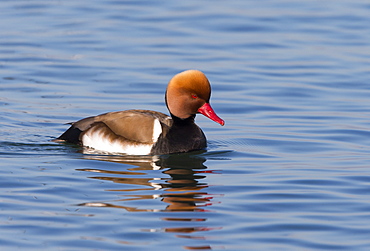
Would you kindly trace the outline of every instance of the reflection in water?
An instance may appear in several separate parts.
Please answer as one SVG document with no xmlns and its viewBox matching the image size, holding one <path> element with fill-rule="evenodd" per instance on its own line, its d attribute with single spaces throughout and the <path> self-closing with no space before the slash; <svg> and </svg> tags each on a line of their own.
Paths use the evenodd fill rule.
<svg viewBox="0 0 370 251">
<path fill-rule="evenodd" d="M 207 160 L 198 154 L 190 153 L 186 154 L 157 156 L 117 156 L 86 154 L 83 156 L 89 159 L 119 163 L 123 164 L 123 170 L 105 170 L 103 163 L 101 169 L 79 169 L 77 170 L 100 174 L 89 178 L 95 179 L 111 181 L 115 183 L 124 185 L 122 189 L 111 189 L 106 191 L 121 192 L 120 196 L 125 198 L 110 203 L 102 202 L 89 202 L 80 204 L 80 206 L 105 207 L 124 209 L 130 212 L 203 212 L 207 211 L 206 207 L 212 205 L 212 200 L 214 195 L 211 196 L 202 190 L 208 187 L 207 183 L 201 181 L 205 178 L 207 173 L 212 173 L 203 163 Z M 188 226 L 188 225 L 206 221 L 206 218 L 186 218 L 166 217 L 160 219 L 164 221 L 171 221 L 182 222 L 180 227 L 152 229 L 147 229 L 141 230 L 147 232 L 162 232 L 177 233 L 179 238 L 202 239 L 207 239 L 203 236 L 197 236 L 195 237 L 188 234 L 213 230 L 217 229 L 203 226 Z M 160 199 L 164 204 L 163 208 L 141 208 L 124 205 L 130 202 L 140 200 L 155 200 Z M 197 247 L 184 247 L 187 249 L 210 249 L 210 246 L 199 246 Z M 152 205 L 150 202 L 145 204 Z M 128 168 L 124 165 L 130 165 Z"/>
</svg>

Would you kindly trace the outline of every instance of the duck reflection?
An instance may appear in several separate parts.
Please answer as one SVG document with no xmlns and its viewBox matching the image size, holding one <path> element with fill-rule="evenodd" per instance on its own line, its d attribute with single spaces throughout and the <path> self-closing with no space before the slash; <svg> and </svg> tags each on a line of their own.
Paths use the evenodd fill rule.
<svg viewBox="0 0 370 251">
<path fill-rule="evenodd" d="M 184 154 L 178 154 L 159 156 L 114 156 L 90 154 L 83 154 L 84 158 L 102 161 L 98 169 L 94 169 L 86 168 L 77 170 L 96 174 L 89 178 L 114 182 L 117 186 L 113 189 L 106 190 L 106 191 L 119 193 L 121 199 L 108 202 L 89 202 L 80 204 L 80 206 L 101 207 L 107 207 L 121 209 L 131 212 L 205 212 L 207 207 L 212 205 L 213 196 L 204 191 L 209 185 L 203 180 L 213 172 L 204 165 L 206 158 L 202 156 L 203 151 Z M 197 239 L 205 240 L 209 238 L 202 236 L 194 236 L 193 234 L 218 229 L 207 227 L 203 225 L 207 219 L 195 213 L 192 217 L 171 217 L 176 215 L 169 214 L 170 217 L 165 217 L 161 218 L 162 221 L 170 223 L 172 227 L 160 227 L 157 229 L 141 229 L 141 231 L 148 232 L 160 232 L 175 233 L 177 238 Z M 203 246 L 184 246 L 185 249 L 212 249 L 207 245 Z M 127 206 L 131 204 L 147 205 L 144 207 Z M 152 200 L 160 200 L 159 206 Z M 177 226 L 170 222 L 178 222 Z M 147 203 L 141 202 L 148 199 Z"/>
<path fill-rule="evenodd" d="M 83 171 L 99 174 L 99 176 L 91 176 L 92 179 L 106 180 L 125 185 L 121 188 L 108 190 L 108 191 L 121 192 L 121 197 L 128 197 L 123 199 L 117 200 L 112 203 L 88 203 L 80 204 L 81 206 L 110 207 L 126 209 L 128 211 L 134 211 L 138 212 L 143 211 L 204 211 L 206 206 L 210 206 L 212 197 L 202 190 L 208 187 L 207 183 L 201 182 L 205 177 L 207 173 L 211 173 L 203 163 L 207 160 L 199 154 L 203 152 L 197 152 L 197 154 L 192 153 L 175 155 L 136 157 L 138 156 L 119 156 L 97 155 L 85 154 L 84 158 L 95 160 L 105 161 L 123 164 L 128 166 L 123 170 L 107 170 L 106 168 L 92 169 L 77 169 Z M 152 199 L 159 199 L 166 204 L 165 208 L 160 209 L 154 208 L 141 208 L 125 206 L 120 204 L 128 201 L 139 200 L 150 200 Z M 159 190 L 164 192 L 161 193 L 155 192 Z M 160 172 L 155 170 L 163 170 Z"/>
</svg>

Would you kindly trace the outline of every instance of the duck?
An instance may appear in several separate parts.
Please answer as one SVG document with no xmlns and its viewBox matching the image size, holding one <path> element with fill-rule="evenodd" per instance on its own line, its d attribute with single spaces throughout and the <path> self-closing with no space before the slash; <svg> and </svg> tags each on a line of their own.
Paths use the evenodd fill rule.
<svg viewBox="0 0 370 251">
<path fill-rule="evenodd" d="M 130 155 L 161 155 L 177 153 L 182 153 L 204 149 L 208 146 L 205 134 L 199 126 L 195 124 L 195 120 L 196 114 L 201 114 L 216 122 L 223 126 L 226 122 L 218 116 L 210 105 L 211 87 L 210 83 L 204 73 L 198 70 L 186 70 L 175 75 L 168 83 L 165 94 L 165 102 L 170 116 L 160 112 L 148 110 L 141 110 L 137 109 L 111 112 L 85 118 L 76 122 L 72 122 L 70 127 L 54 141 L 71 143 L 80 145 L 89 149 L 110 153 L 116 153 Z"/>
</svg>

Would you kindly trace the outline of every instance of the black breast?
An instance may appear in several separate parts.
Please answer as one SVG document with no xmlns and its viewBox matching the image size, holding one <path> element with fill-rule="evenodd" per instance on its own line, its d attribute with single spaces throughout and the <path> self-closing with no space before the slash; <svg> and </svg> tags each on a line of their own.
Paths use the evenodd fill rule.
<svg viewBox="0 0 370 251">
<path fill-rule="evenodd" d="M 173 123 L 166 134 L 162 134 L 151 150 L 151 154 L 155 155 L 186 152 L 203 149 L 207 146 L 206 138 L 203 132 L 194 122 L 195 115 L 191 117 L 183 120 L 176 117 L 172 115 Z"/>
</svg>

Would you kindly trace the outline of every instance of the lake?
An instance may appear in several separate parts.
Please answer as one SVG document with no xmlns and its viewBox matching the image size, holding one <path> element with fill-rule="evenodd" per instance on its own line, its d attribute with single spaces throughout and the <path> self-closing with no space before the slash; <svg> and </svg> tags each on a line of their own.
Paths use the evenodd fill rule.
<svg viewBox="0 0 370 251">
<path fill-rule="evenodd" d="M 369 250 L 370 242 L 370 3 L 364 0 L 312 1 L 283 0 L 279 1 L 150 1 L 1 1 L 0 30 L 0 185 L 0 250 L 261 250 Z M 158 156 L 134 156 L 98 154 L 78 146 L 51 142 L 67 129 L 66 123 L 106 112 L 130 109 L 148 109 L 168 113 L 164 101 L 165 88 L 172 76 L 186 69 L 200 69 L 206 74 L 212 85 L 211 104 L 219 116 L 225 120 L 224 128 L 199 114 L 196 121 L 208 138 L 208 148 L 204 151 Z"/>
</svg>

